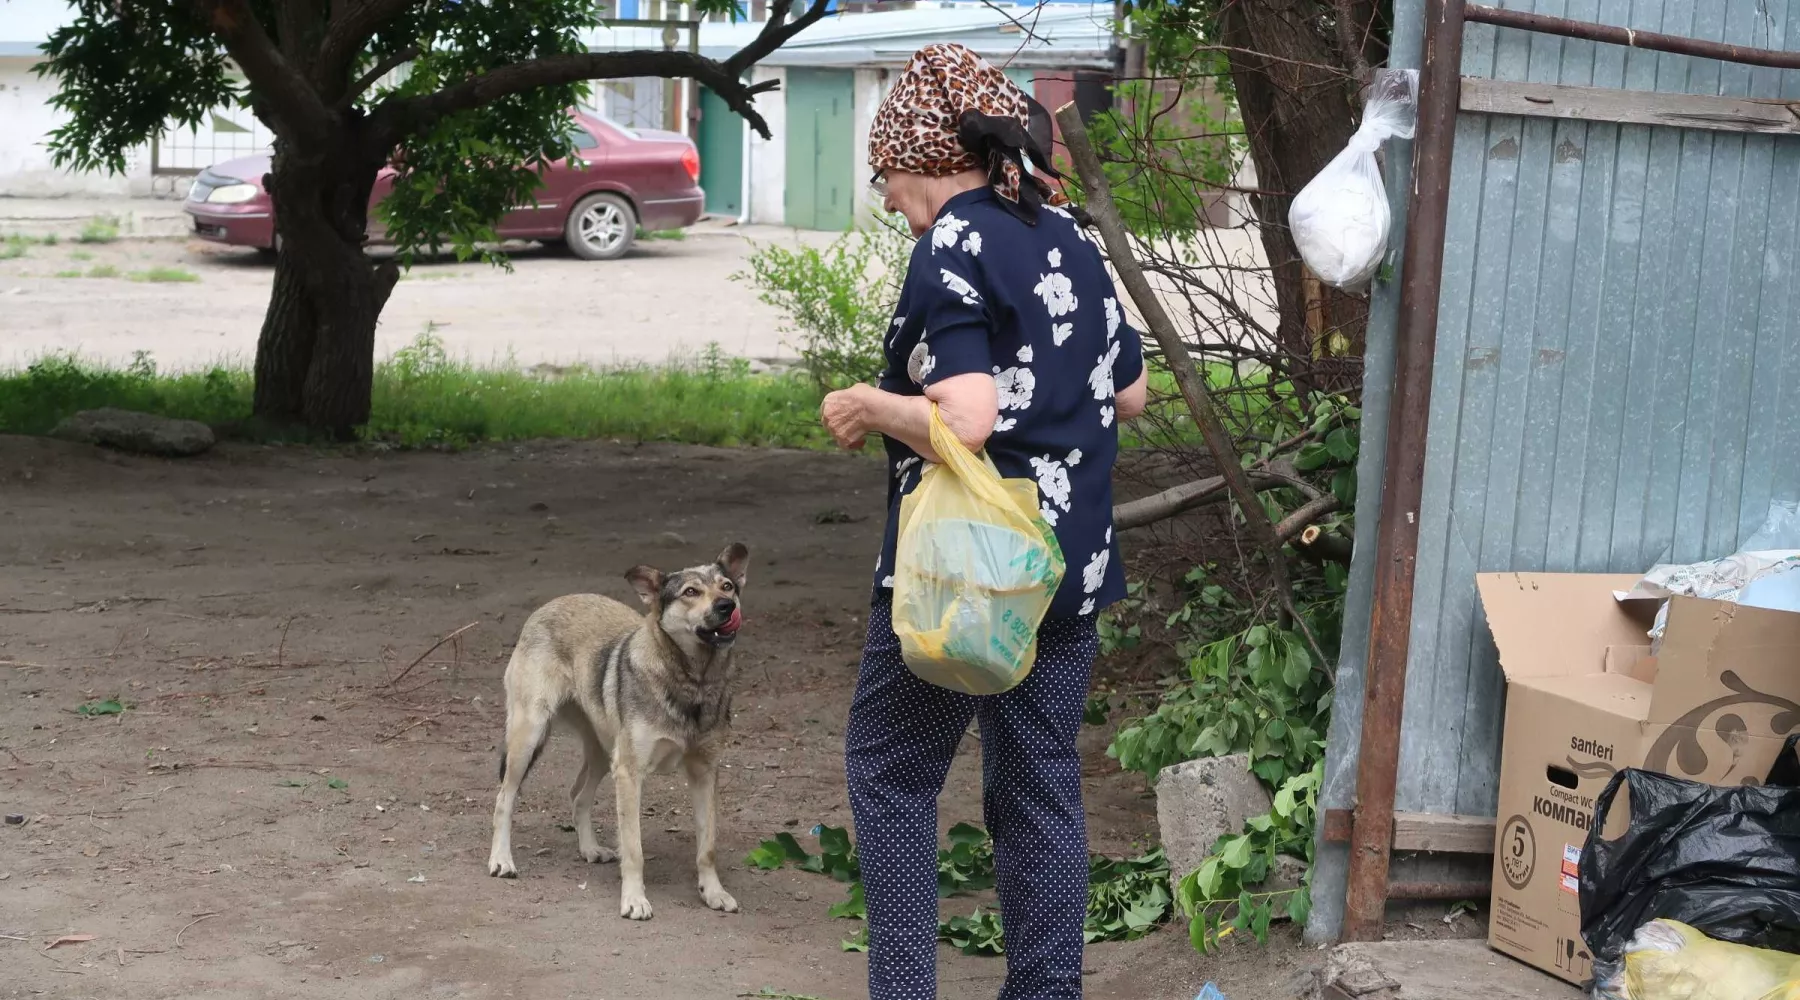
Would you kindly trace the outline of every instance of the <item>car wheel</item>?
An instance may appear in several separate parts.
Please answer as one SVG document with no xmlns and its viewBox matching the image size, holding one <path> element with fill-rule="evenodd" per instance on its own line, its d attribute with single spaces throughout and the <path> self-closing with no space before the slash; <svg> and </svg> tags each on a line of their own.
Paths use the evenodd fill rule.
<svg viewBox="0 0 1800 1000">
<path fill-rule="evenodd" d="M 583 198 L 570 214 L 565 224 L 565 238 L 570 251 L 580 258 L 591 260 L 610 260 L 623 256 L 631 247 L 635 239 L 637 224 L 636 215 L 628 201 L 616 194 L 602 193 Z"/>
</svg>

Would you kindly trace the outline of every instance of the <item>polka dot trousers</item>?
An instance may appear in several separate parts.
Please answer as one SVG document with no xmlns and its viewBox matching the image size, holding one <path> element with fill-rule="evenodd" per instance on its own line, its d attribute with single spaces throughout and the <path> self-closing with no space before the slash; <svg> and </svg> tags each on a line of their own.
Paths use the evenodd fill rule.
<svg viewBox="0 0 1800 1000">
<path fill-rule="evenodd" d="M 1008 971 L 1000 1000 L 1080 998 L 1088 859 L 1077 741 L 1098 640 L 1092 616 L 1046 621 L 1040 630 L 1037 664 L 1024 682 L 1001 696 L 971 697 L 920 681 L 905 667 L 891 623 L 891 602 L 884 593 L 874 604 L 846 737 L 847 777 L 868 912 L 871 1000 L 936 1000 L 938 796 L 955 752 L 972 718 L 980 722 L 985 824 L 993 836 Z"/>
</svg>

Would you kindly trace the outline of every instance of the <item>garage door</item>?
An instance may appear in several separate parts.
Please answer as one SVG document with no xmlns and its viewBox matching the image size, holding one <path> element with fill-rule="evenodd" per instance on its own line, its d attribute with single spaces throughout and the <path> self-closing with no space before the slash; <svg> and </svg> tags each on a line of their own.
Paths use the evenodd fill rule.
<svg viewBox="0 0 1800 1000">
<path fill-rule="evenodd" d="M 855 176 L 859 156 L 854 139 L 853 102 L 853 75 L 851 71 L 789 68 L 784 89 L 787 95 L 786 182 L 785 217 L 787 224 L 798 228 L 843 231 L 852 225 L 857 187 Z"/>
</svg>

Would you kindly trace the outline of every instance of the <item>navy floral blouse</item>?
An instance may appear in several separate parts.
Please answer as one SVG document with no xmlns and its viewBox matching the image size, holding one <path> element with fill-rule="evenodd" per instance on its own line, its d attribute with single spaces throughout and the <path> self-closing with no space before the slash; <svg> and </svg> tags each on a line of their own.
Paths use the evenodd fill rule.
<svg viewBox="0 0 1800 1000">
<path fill-rule="evenodd" d="M 1141 337 L 1125 321 L 1112 281 L 1090 236 L 1062 209 L 1044 208 L 1032 227 L 1003 210 L 990 190 L 983 188 L 952 197 L 914 249 L 885 347 L 886 367 L 878 384 L 885 391 L 914 397 L 939 380 L 976 372 L 992 373 L 999 387 L 999 415 L 986 451 L 1003 476 L 1036 480 L 1044 519 L 1053 526 L 1067 562 L 1067 575 L 1048 613 L 1053 618 L 1091 615 L 1126 596 L 1112 523 L 1112 471 L 1119 447 L 1114 390 L 1134 383 L 1143 371 Z M 888 437 L 888 520 L 876 581 L 877 591 L 891 589 L 900 499 L 919 484 L 922 459 L 907 445 Z"/>
</svg>

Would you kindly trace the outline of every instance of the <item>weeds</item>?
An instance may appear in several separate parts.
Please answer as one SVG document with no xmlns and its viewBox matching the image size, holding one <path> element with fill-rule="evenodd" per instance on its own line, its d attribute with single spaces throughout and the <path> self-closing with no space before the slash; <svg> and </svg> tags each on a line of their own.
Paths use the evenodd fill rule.
<svg viewBox="0 0 1800 1000">
<path fill-rule="evenodd" d="M 679 229 L 654 231 L 638 228 L 636 238 L 640 241 L 684 241 L 688 235 L 686 231 Z"/>
<path fill-rule="evenodd" d="M 131 281 L 153 283 L 183 283 L 198 282 L 200 279 L 198 275 L 184 269 L 171 267 L 158 267 L 144 271 L 134 272 L 129 276 Z"/>
<path fill-rule="evenodd" d="M 110 265 L 96 265 L 88 270 L 85 276 L 89 278 L 108 279 L 120 277 L 120 272 L 117 267 Z"/>
<path fill-rule="evenodd" d="M 29 253 L 30 241 L 19 235 L 13 235 L 6 238 L 5 242 L 0 245 L 0 260 L 8 260 L 22 258 Z"/>
<path fill-rule="evenodd" d="M 119 239 L 120 232 L 119 219 L 111 216 L 100 216 L 90 220 L 76 237 L 77 242 L 85 244 L 103 244 L 115 242 Z"/>
<path fill-rule="evenodd" d="M 78 279 L 83 277 L 83 272 L 78 269 L 71 269 L 69 270 L 62 270 L 55 273 L 54 277 L 61 279 Z"/>
<path fill-rule="evenodd" d="M 1089 898 L 1083 933 L 1087 942 L 1137 939 L 1168 918 L 1172 910 L 1168 865 L 1160 849 L 1135 859 L 1111 859 L 1096 855 L 1090 857 Z M 846 899 L 828 909 L 831 918 L 866 921 L 867 912 L 856 849 L 845 829 L 821 826 L 813 829 L 821 847 L 817 855 L 809 853 L 792 834 L 783 832 L 759 846 L 746 860 L 754 868 L 773 871 L 791 864 L 798 869 L 828 876 L 847 885 Z M 994 888 L 995 878 L 993 843 L 985 829 L 960 823 L 949 831 L 949 845 L 938 852 L 938 896 L 950 898 Z M 1001 917 L 978 906 L 968 917 L 956 916 L 939 923 L 938 938 L 970 955 L 1002 955 L 1004 951 Z M 867 951 L 867 924 L 840 944 L 845 951 Z"/>
<path fill-rule="evenodd" d="M 363 431 L 364 440 L 402 447 L 462 447 L 481 442 L 557 438 L 591 438 L 674 442 L 722 446 L 823 447 L 830 443 L 817 423 L 817 398 L 805 377 L 752 374 L 745 363 L 715 350 L 689 362 L 665 366 L 610 369 L 575 368 L 550 381 L 517 368 L 479 369 L 449 357 L 435 337 L 426 335 L 376 367 L 371 421 Z M 195 420 L 256 436 L 268 433 L 249 426 L 254 381 L 247 368 L 222 366 L 201 372 L 161 373 L 146 356 L 127 368 L 95 364 L 68 356 L 50 356 L 22 370 L 0 371 L 0 433 L 43 434 L 76 411 L 109 406 Z"/>
<path fill-rule="evenodd" d="M 808 246 L 793 248 L 776 245 L 758 246 L 749 258 L 750 271 L 732 275 L 733 280 L 751 282 L 760 300 L 783 311 L 790 320 L 782 332 L 798 338 L 794 346 L 821 394 L 859 382 L 872 381 L 883 366 L 882 347 L 913 241 L 896 231 L 881 227 L 842 235 L 824 250 Z"/>
<path fill-rule="evenodd" d="M 93 259 L 93 253 L 86 251 L 72 251 L 69 256 L 72 261 L 79 262 L 86 262 Z"/>
</svg>

